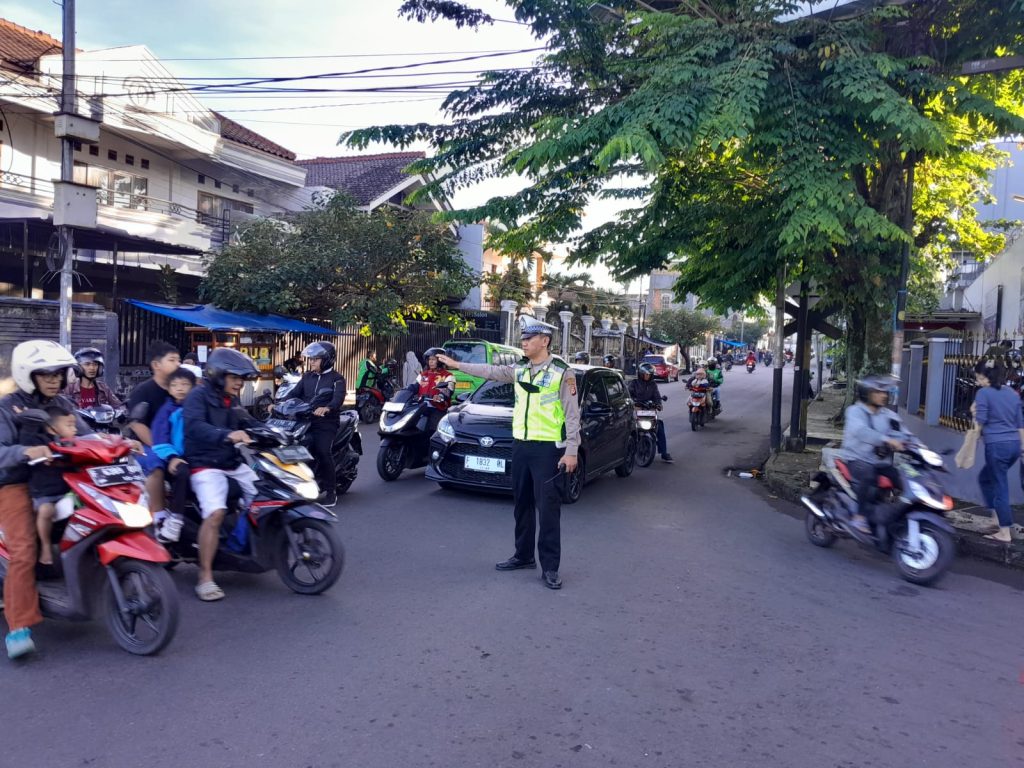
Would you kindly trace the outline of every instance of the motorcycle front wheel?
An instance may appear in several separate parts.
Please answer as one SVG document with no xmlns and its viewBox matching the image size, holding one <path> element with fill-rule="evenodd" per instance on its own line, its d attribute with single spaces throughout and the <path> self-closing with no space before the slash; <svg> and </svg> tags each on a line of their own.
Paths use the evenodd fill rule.
<svg viewBox="0 0 1024 768">
<path fill-rule="evenodd" d="M 326 521 L 312 518 L 299 518 L 283 524 L 290 527 L 296 543 L 295 549 L 284 529 L 280 530 L 275 564 L 280 578 L 287 587 L 298 594 L 314 595 L 319 594 L 331 587 L 338 579 L 344 567 L 344 549 L 335 525 Z"/>
<path fill-rule="evenodd" d="M 900 530 L 893 544 L 892 555 L 897 568 L 902 578 L 917 585 L 929 585 L 939 580 L 951 566 L 955 556 L 956 548 L 954 539 L 949 533 L 927 522 L 920 522 L 920 550 L 914 554 L 908 550 L 908 533 L 905 527 Z"/>
<path fill-rule="evenodd" d="M 379 404 L 376 400 L 370 399 L 358 408 L 358 415 L 362 423 L 373 423 L 379 420 L 381 409 Z"/>
<path fill-rule="evenodd" d="M 816 546 L 824 548 L 829 548 L 834 544 L 837 538 L 826 521 L 816 515 L 809 510 L 805 514 L 805 528 L 806 534 L 810 542 Z"/>
<path fill-rule="evenodd" d="M 644 431 L 640 436 L 639 442 L 637 447 L 636 462 L 637 466 L 643 467 L 647 467 L 651 465 L 654 459 L 656 452 L 656 441 L 654 435 Z"/>
<path fill-rule="evenodd" d="M 105 610 L 105 623 L 114 640 L 123 650 L 136 655 L 151 655 L 159 652 L 173 639 L 178 625 L 179 615 L 179 599 L 177 590 L 167 571 L 162 567 L 152 563 L 121 558 L 111 565 L 125 601 L 125 611 L 120 608 L 112 586 L 108 583 Z"/>
<path fill-rule="evenodd" d="M 385 446 L 381 446 L 378 452 L 376 465 L 378 473 L 382 479 L 388 482 L 396 480 L 401 474 L 404 469 L 405 463 L 405 446 L 400 444 L 392 444 Z"/>
</svg>

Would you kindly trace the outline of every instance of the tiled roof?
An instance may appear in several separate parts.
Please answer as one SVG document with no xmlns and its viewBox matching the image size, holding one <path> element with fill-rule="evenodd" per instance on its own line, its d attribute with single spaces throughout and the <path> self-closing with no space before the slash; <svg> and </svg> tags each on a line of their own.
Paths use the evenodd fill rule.
<svg viewBox="0 0 1024 768">
<path fill-rule="evenodd" d="M 306 187 L 321 186 L 344 191 L 354 198 L 359 205 L 368 205 L 385 193 L 409 180 L 410 176 L 402 171 L 414 161 L 425 157 L 425 152 L 396 152 L 382 154 L 342 157 L 320 157 L 307 160 L 298 160 L 297 164 L 304 166 L 307 170 Z"/>
<path fill-rule="evenodd" d="M 12 65 L 16 68 L 25 71 L 33 71 L 37 60 L 42 56 L 51 53 L 60 52 L 62 48 L 60 41 L 41 31 L 34 31 L 11 22 L 5 19 L 0 19 L 0 63 L 7 65 Z"/>
<path fill-rule="evenodd" d="M 213 112 L 220 122 L 220 131 L 223 138 L 230 140 L 291 161 L 296 160 L 296 154 L 217 112 Z"/>
</svg>

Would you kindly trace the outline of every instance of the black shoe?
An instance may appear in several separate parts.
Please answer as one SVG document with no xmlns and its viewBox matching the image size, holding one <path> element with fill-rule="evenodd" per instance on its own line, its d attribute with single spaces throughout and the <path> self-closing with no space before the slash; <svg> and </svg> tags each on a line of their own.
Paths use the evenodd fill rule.
<svg viewBox="0 0 1024 768">
<path fill-rule="evenodd" d="M 336 493 L 327 493 L 322 495 L 320 502 L 321 505 L 325 507 L 334 507 L 337 502 L 337 497 Z"/>
<path fill-rule="evenodd" d="M 495 566 L 496 570 L 503 571 L 507 571 L 519 569 L 533 568 L 537 567 L 534 559 L 524 560 L 516 556 L 512 556 L 506 560 L 498 563 Z"/>
<path fill-rule="evenodd" d="M 674 460 L 670 454 L 666 453 L 665 453 L 661 455 L 662 461 L 668 463 L 674 463 Z"/>
<path fill-rule="evenodd" d="M 543 579 L 545 586 L 551 589 L 556 590 L 561 588 L 562 584 L 558 571 L 549 570 L 543 572 Z"/>
</svg>

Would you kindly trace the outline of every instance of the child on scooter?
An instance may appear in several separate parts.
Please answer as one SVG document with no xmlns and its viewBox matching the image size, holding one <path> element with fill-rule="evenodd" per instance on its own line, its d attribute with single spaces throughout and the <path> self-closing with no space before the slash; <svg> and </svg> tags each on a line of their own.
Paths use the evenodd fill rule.
<svg viewBox="0 0 1024 768">
<path fill-rule="evenodd" d="M 167 477 L 172 487 L 168 507 L 169 514 L 157 523 L 157 537 L 161 542 L 168 543 L 179 541 L 184 520 L 184 512 L 188 497 L 190 482 L 189 464 L 184 460 L 184 425 L 182 405 L 196 383 L 196 376 L 189 370 L 182 366 L 168 377 L 168 391 L 170 398 L 158 411 L 152 423 L 153 451 L 165 465 Z"/>
<path fill-rule="evenodd" d="M 33 468 L 29 481 L 29 488 L 37 518 L 36 524 L 40 547 L 39 564 L 44 565 L 53 565 L 53 556 L 51 538 L 53 523 L 59 512 L 62 518 L 68 516 L 74 509 L 74 498 L 63 478 L 64 467 L 48 463 Z M 77 434 L 77 422 L 74 413 L 63 405 L 55 403 L 44 407 L 49 419 L 46 425 L 40 430 L 35 444 L 43 445 L 56 441 L 74 439 Z"/>
</svg>

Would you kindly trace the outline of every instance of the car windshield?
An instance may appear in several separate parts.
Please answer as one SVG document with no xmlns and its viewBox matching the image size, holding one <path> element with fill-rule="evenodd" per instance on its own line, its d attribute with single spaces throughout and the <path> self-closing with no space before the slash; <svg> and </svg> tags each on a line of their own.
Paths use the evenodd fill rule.
<svg viewBox="0 0 1024 768">
<path fill-rule="evenodd" d="M 445 350 L 448 355 L 461 363 L 482 364 L 487 364 L 486 349 L 485 345 L 477 343 L 453 343 L 444 345 Z"/>
<path fill-rule="evenodd" d="M 489 405 L 511 407 L 514 405 L 514 393 L 512 383 L 504 382 L 489 381 L 483 384 L 474 394 L 471 399 L 474 404 Z"/>
<path fill-rule="evenodd" d="M 655 355 L 648 355 L 644 357 L 642 362 L 647 363 L 658 365 L 664 364 L 665 360 L 663 356 Z"/>
</svg>

